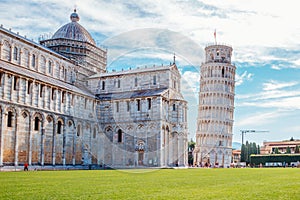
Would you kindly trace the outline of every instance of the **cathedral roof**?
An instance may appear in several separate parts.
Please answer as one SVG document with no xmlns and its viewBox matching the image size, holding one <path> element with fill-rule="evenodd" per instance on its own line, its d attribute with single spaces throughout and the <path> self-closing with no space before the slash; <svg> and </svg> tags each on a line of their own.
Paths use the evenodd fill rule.
<svg viewBox="0 0 300 200">
<path fill-rule="evenodd" d="M 76 13 L 76 9 L 73 11 L 75 12 L 70 15 L 71 22 L 65 25 L 58 29 L 52 37 L 52 39 L 68 39 L 75 40 L 83 42 L 87 42 L 91 44 L 96 45 L 95 41 L 94 40 L 88 31 L 82 26 L 78 23 L 79 19 L 80 19 L 78 14 Z"/>
<path fill-rule="evenodd" d="M 156 96 L 160 96 L 164 94 L 168 89 L 166 88 L 161 88 L 157 89 L 148 90 L 136 91 L 131 91 L 125 92 L 113 93 L 99 94 L 97 95 L 100 100 L 109 100 L 124 99 L 139 98 L 143 97 Z"/>
</svg>

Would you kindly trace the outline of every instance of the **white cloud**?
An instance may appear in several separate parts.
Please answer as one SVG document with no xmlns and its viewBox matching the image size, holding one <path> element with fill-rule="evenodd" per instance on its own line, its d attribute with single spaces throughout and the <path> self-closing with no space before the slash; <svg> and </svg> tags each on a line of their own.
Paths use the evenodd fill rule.
<svg viewBox="0 0 300 200">
<path fill-rule="evenodd" d="M 186 71 L 182 74 L 182 88 L 181 86 L 182 92 L 183 92 L 185 97 L 192 97 L 196 99 L 198 99 L 199 88 L 200 86 L 199 79 L 200 81 L 200 75 L 198 72 Z"/>
<path fill-rule="evenodd" d="M 248 116 L 246 116 L 240 119 L 235 121 L 235 126 L 244 127 L 255 127 L 268 124 L 275 122 L 278 118 L 282 117 L 285 115 L 287 115 L 287 113 L 280 112 L 276 111 L 271 111 L 273 112 L 267 112 L 255 113 Z"/>
<path fill-rule="evenodd" d="M 251 81 L 253 76 L 255 75 L 251 73 L 249 73 L 246 71 L 244 71 L 242 75 L 236 74 L 236 86 L 242 85 L 241 84 L 245 81 Z"/>
<path fill-rule="evenodd" d="M 268 81 L 270 82 L 263 83 L 263 90 L 265 91 L 276 90 L 294 86 L 298 84 L 299 83 L 294 81 L 290 82 L 280 82 L 273 80 Z"/>
</svg>

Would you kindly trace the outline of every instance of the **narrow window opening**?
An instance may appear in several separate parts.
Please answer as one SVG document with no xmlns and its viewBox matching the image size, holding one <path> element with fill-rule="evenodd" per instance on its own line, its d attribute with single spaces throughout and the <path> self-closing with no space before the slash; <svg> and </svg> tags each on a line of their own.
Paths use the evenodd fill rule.
<svg viewBox="0 0 300 200">
<path fill-rule="evenodd" d="M 176 106 L 177 105 L 173 104 L 173 111 L 176 111 Z"/>
<path fill-rule="evenodd" d="M 55 96 L 55 90 L 56 89 L 52 88 L 51 99 L 54 100 Z"/>
<path fill-rule="evenodd" d="M 27 94 L 31 94 L 32 81 L 28 80 Z"/>
<path fill-rule="evenodd" d="M 34 130 L 37 131 L 39 130 L 39 118 L 37 117 L 35 117 L 34 124 Z"/>
<path fill-rule="evenodd" d="M 105 81 L 102 81 L 102 90 L 105 90 Z"/>
<path fill-rule="evenodd" d="M 118 80 L 118 85 L 117 83 L 118 88 L 120 88 L 121 82 L 122 81 Z"/>
<path fill-rule="evenodd" d="M 75 95 L 73 94 L 72 93 L 71 100 L 71 105 L 74 106 Z"/>
<path fill-rule="evenodd" d="M 3 73 L 1 71 L 0 73 L 0 88 L 2 85 L 2 77 Z"/>
<path fill-rule="evenodd" d="M 222 77 L 224 77 L 225 72 L 223 67 L 222 69 Z"/>
<path fill-rule="evenodd" d="M 52 74 L 52 64 L 50 60 L 48 63 L 48 73 L 51 74 Z"/>
<path fill-rule="evenodd" d="M 17 62 L 18 58 L 18 48 L 16 47 L 14 47 L 14 51 L 13 56 L 15 61 L 16 60 Z"/>
<path fill-rule="evenodd" d="M 77 127 L 77 136 L 79 137 L 81 134 L 81 128 L 79 124 Z"/>
<path fill-rule="evenodd" d="M 36 57 L 33 53 L 32 57 L 32 61 L 31 64 L 34 69 L 36 65 Z"/>
<path fill-rule="evenodd" d="M 12 127 L 12 120 L 13 114 L 10 110 L 8 113 L 7 123 L 7 127 Z"/>
<path fill-rule="evenodd" d="M 127 101 L 127 112 L 131 111 L 130 110 L 130 101 Z"/>
<path fill-rule="evenodd" d="M 14 81 L 13 90 L 17 90 L 18 78 L 16 77 L 14 77 Z"/>
<path fill-rule="evenodd" d="M 119 102 L 116 102 L 116 112 L 119 112 Z"/>
<path fill-rule="evenodd" d="M 140 100 L 138 98 L 137 103 L 137 111 L 140 111 L 141 104 L 140 106 Z"/>
<path fill-rule="evenodd" d="M 135 78 L 135 87 L 139 86 L 138 85 L 138 80 L 139 79 Z"/>
<path fill-rule="evenodd" d="M 96 128 L 94 128 L 93 137 L 95 140 L 96 136 Z"/>
<path fill-rule="evenodd" d="M 151 106 L 152 103 L 150 98 L 147 99 L 148 103 L 148 110 L 150 110 L 152 105 Z"/>
<path fill-rule="evenodd" d="M 156 85 L 156 75 L 154 75 L 153 78 L 153 85 Z"/>
<path fill-rule="evenodd" d="M 65 104 L 66 93 L 64 90 L 62 93 L 62 100 L 61 98 L 63 104 L 64 102 Z"/>
<path fill-rule="evenodd" d="M 122 130 L 119 129 L 118 132 L 118 143 L 121 143 L 122 141 Z"/>
<path fill-rule="evenodd" d="M 43 97 L 43 93 L 44 85 L 40 85 L 40 97 Z"/>
<path fill-rule="evenodd" d="M 57 128 L 57 134 L 61 134 L 62 122 L 60 121 L 58 121 Z"/>
<path fill-rule="evenodd" d="M 66 82 L 67 80 L 67 69 L 64 70 L 64 76 Z"/>
</svg>

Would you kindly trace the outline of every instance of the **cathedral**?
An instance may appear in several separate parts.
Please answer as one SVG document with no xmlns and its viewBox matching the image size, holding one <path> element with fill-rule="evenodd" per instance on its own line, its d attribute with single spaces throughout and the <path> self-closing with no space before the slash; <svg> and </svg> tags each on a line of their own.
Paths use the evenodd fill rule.
<svg viewBox="0 0 300 200">
<path fill-rule="evenodd" d="M 42 40 L 38 43 L 11 31 L 1 25 L 0 32 L 0 166 L 21 166 L 27 163 L 31 166 L 107 166 L 117 168 L 187 166 L 187 139 L 188 135 L 187 120 L 187 102 L 183 97 L 181 91 L 181 77 L 175 62 L 165 65 L 108 72 L 107 68 L 107 50 L 97 46 L 94 39 L 86 29 L 78 23 L 80 19 L 75 9 L 70 18 L 70 22 L 58 29 L 50 39 Z"/>
</svg>

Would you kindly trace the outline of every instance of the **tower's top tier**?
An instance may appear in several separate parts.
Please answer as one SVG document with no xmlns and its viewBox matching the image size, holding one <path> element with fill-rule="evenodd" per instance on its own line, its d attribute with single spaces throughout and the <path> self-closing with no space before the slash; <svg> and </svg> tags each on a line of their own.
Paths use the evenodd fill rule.
<svg viewBox="0 0 300 200">
<path fill-rule="evenodd" d="M 222 45 L 214 44 L 216 45 L 211 45 L 206 47 L 205 49 L 206 55 L 206 63 L 231 63 L 232 49 L 233 51 L 232 47 L 226 45 Z"/>
</svg>

